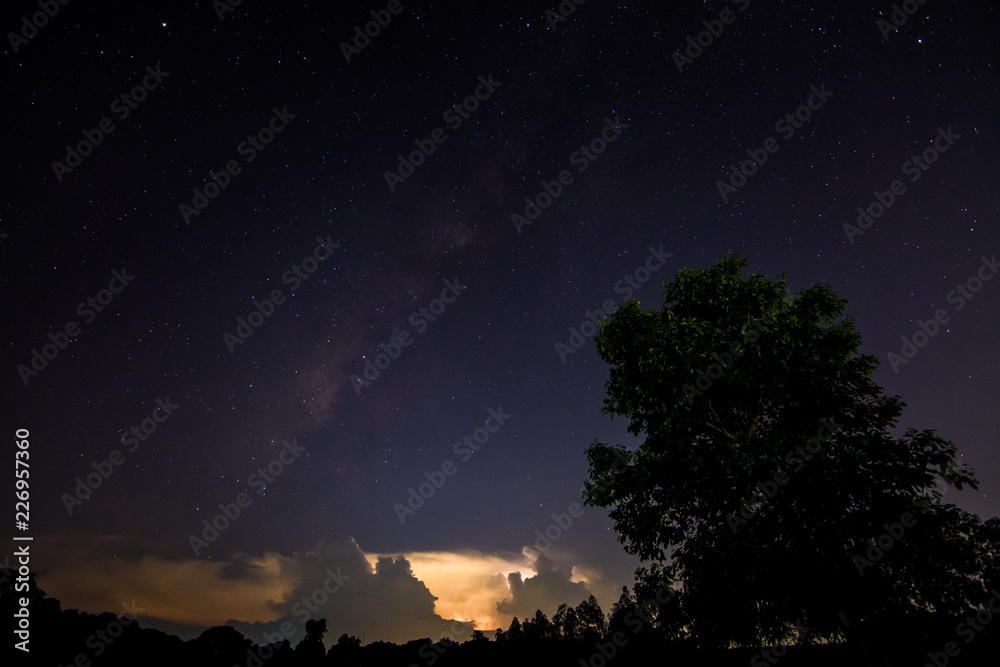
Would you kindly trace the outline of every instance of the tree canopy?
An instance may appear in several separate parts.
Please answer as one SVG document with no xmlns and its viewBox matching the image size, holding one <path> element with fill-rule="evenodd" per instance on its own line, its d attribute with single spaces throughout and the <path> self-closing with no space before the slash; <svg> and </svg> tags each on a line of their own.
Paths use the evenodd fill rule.
<svg viewBox="0 0 1000 667">
<path fill-rule="evenodd" d="M 732 253 L 706 270 L 685 269 L 664 285 L 662 309 L 644 311 L 632 300 L 604 321 L 595 340 L 600 357 L 611 367 L 603 413 L 628 418 L 628 433 L 645 438 L 636 450 L 595 442 L 589 448 L 590 477 L 585 494 L 589 505 L 608 508 L 625 549 L 643 560 L 636 577 L 645 589 L 666 585 L 679 589 L 683 619 L 674 625 L 705 646 L 757 646 L 799 634 L 798 640 L 858 638 L 860 629 L 904 616 L 934 613 L 961 614 L 985 594 L 973 542 L 982 522 L 943 502 L 935 483 L 944 478 L 958 488 L 978 486 L 971 470 L 956 463 L 956 446 L 927 429 L 893 434 L 905 404 L 899 396 L 889 396 L 872 380 L 879 359 L 860 352 L 861 338 L 841 299 L 829 285 L 817 284 L 789 296 L 786 279 L 742 274 L 747 259 Z"/>
</svg>

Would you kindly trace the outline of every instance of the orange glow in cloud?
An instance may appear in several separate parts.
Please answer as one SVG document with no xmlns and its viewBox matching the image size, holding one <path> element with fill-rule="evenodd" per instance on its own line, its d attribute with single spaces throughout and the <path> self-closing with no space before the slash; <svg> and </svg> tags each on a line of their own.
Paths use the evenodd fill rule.
<svg viewBox="0 0 1000 667">
<path fill-rule="evenodd" d="M 531 560 L 526 556 L 515 556 L 505 557 L 472 551 L 467 552 L 414 552 L 401 554 L 410 562 L 414 576 L 425 583 L 429 590 L 438 598 L 435 604 L 435 612 L 441 617 L 474 622 L 476 630 L 491 631 L 499 627 L 507 629 L 513 617 L 497 612 L 497 604 L 511 595 L 506 576 L 514 571 L 526 576 L 532 576 Z M 395 556 L 400 554 L 366 554 L 366 558 L 374 565 L 380 556 Z"/>
<path fill-rule="evenodd" d="M 583 582 L 598 600 L 605 612 L 610 612 L 611 606 L 619 600 L 621 592 L 621 586 L 614 583 L 608 579 L 600 569 L 588 567 L 583 565 L 573 565 L 571 582 Z"/>
<path fill-rule="evenodd" d="M 134 601 L 145 626 L 158 619 L 182 625 L 212 627 L 234 619 L 244 623 L 273 622 L 288 615 L 290 599 L 303 586 L 303 577 L 326 577 L 321 568 L 336 567 L 334 559 L 347 559 L 344 563 L 353 576 L 347 587 L 367 582 L 373 594 L 386 595 L 394 589 L 380 585 L 373 574 L 379 558 L 404 556 L 414 578 L 422 583 L 405 602 L 418 616 L 407 620 L 406 632 L 423 637 L 447 628 L 449 619 L 472 623 L 476 629 L 488 632 L 511 625 L 512 613 L 498 611 L 498 604 L 514 598 L 507 576 L 516 573 L 526 582 L 536 576 L 537 555 L 532 552 L 492 554 L 474 551 L 456 552 L 364 553 L 356 543 L 322 544 L 314 551 L 285 555 L 268 552 L 256 557 L 238 553 L 227 558 L 170 560 L 123 551 L 124 541 L 116 536 L 94 536 L 52 549 L 39 570 L 39 585 L 51 596 L 58 598 L 64 607 L 92 613 L 121 612 L 123 603 Z M 600 598 L 617 593 L 599 570 L 578 566 L 573 568 L 572 581 L 581 581 Z M 558 575 L 532 591 L 532 599 L 551 605 L 557 602 L 544 589 L 560 579 Z M 427 599 L 425 611 L 418 611 L 426 595 L 425 590 L 436 598 L 432 610 Z M 376 613 L 380 608 L 361 605 L 362 613 Z M 365 589 L 357 589 L 354 594 L 365 596 Z M 354 614 L 350 607 L 341 613 Z"/>
<path fill-rule="evenodd" d="M 123 602 L 134 602 L 140 610 L 140 619 L 144 616 L 183 623 L 209 626 L 220 625 L 237 614 L 253 620 L 266 621 L 274 620 L 277 616 L 267 605 L 268 600 L 282 600 L 292 589 L 294 582 L 283 580 L 280 571 L 281 555 L 266 554 L 261 558 L 246 558 L 239 561 L 252 574 L 249 579 L 231 580 L 222 571 L 232 563 L 189 559 L 174 562 L 148 556 L 137 561 L 122 558 L 99 561 L 81 558 L 68 567 L 52 571 L 39 578 L 42 588 L 58 597 L 65 608 L 73 608 L 91 613 L 120 612 Z"/>
</svg>

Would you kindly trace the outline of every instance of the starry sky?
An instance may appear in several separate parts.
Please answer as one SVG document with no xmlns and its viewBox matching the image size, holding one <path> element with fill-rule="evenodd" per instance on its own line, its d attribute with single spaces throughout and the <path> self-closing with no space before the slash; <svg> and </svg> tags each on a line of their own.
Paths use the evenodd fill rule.
<svg viewBox="0 0 1000 667">
<path fill-rule="evenodd" d="M 953 442 L 981 480 L 979 491 L 944 489 L 946 499 L 988 519 L 1000 510 L 998 344 L 998 161 L 995 8 L 991 3 L 932 0 L 893 17 L 893 3 L 635 2 L 483 2 L 259 3 L 65 3 L 50 18 L 26 0 L 4 7 L 4 198 L 0 206 L 4 432 L 30 431 L 32 565 L 45 592 L 82 611 L 113 611 L 135 599 L 142 623 L 188 637 L 227 620 L 255 639 L 284 620 L 326 617 L 331 631 L 394 641 L 507 626 L 512 618 L 596 596 L 607 611 L 640 563 L 623 551 L 604 509 L 578 508 L 592 440 L 637 446 L 622 422 L 600 414 L 608 368 L 596 354 L 588 318 L 635 298 L 647 309 L 662 306 L 660 285 L 685 267 L 706 268 L 733 250 L 747 256 L 750 272 L 786 276 L 791 291 L 826 282 L 845 298 L 868 352 L 883 360 L 875 380 L 909 404 L 899 427 L 933 428 Z M 917 349 L 900 340 L 930 330 Z"/>
</svg>

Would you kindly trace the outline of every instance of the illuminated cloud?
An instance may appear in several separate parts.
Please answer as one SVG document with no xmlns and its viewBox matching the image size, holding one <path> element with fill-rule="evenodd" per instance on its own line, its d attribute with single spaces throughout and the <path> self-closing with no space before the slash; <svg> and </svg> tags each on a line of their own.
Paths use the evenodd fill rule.
<svg viewBox="0 0 1000 667">
<path fill-rule="evenodd" d="M 612 605 L 619 600 L 622 586 L 608 579 L 600 569 L 582 565 L 573 565 L 571 581 L 583 583 L 596 598 L 604 611 L 608 614 Z"/>
<path fill-rule="evenodd" d="M 414 575 L 409 562 L 405 557 L 380 556 L 372 564 L 354 540 L 333 542 L 321 541 L 315 550 L 303 553 L 296 552 L 283 563 L 285 578 L 295 581 L 287 596 L 269 606 L 280 618 L 269 622 L 256 622 L 246 615 L 227 621 L 254 641 L 262 641 L 264 633 L 279 633 L 282 623 L 289 623 L 295 628 L 289 639 L 294 645 L 303 635 L 306 621 L 315 618 L 326 618 L 329 634 L 326 640 L 331 641 L 343 633 L 365 638 L 366 643 L 378 640 L 402 643 L 414 638 L 447 636 L 465 640 L 471 633 L 471 625 L 443 617 L 435 611 L 436 598 L 425 584 Z"/>
<path fill-rule="evenodd" d="M 417 552 L 406 554 L 415 576 L 426 584 L 438 598 L 435 604 L 435 611 L 443 617 L 472 622 L 478 630 L 491 631 L 499 627 L 507 628 L 512 616 L 498 612 L 497 604 L 511 595 L 506 577 L 512 573 L 530 570 L 530 559 L 515 555 L 503 556 L 486 554 L 474 551 L 460 552 Z M 368 554 L 369 561 L 373 562 L 382 556 L 375 554 Z"/>
<path fill-rule="evenodd" d="M 511 597 L 498 603 L 497 611 L 510 617 L 516 616 L 521 619 L 533 617 L 538 608 L 550 617 L 563 602 L 573 607 L 590 596 L 591 592 L 584 581 L 573 582 L 570 576 L 556 569 L 555 564 L 546 556 L 533 550 L 526 548 L 524 553 L 535 561 L 531 564 L 536 576 L 523 579 L 519 572 L 508 575 Z"/>
<path fill-rule="evenodd" d="M 192 559 L 171 560 L 129 553 L 134 550 L 120 538 L 108 535 L 85 539 L 46 538 L 52 553 L 59 553 L 59 563 L 44 562 L 39 571 L 39 585 L 48 594 L 59 599 L 64 607 L 92 613 L 119 612 L 123 602 L 135 601 L 137 606 L 143 609 L 140 619 L 158 619 L 178 624 L 212 626 L 226 621 L 226 610 L 239 609 L 248 615 L 261 620 L 277 618 L 268 601 L 282 598 L 290 588 L 282 564 L 283 558 L 277 554 L 266 554 L 261 558 L 237 557 L 228 562 Z"/>
<path fill-rule="evenodd" d="M 148 552 L 139 545 L 110 535 L 69 542 L 48 553 L 60 553 L 58 562 L 47 562 L 38 577 L 42 589 L 68 607 L 94 613 L 120 610 L 123 602 L 135 600 L 143 625 L 194 636 L 207 627 L 229 624 L 256 642 L 264 642 L 264 633 L 280 633 L 282 625 L 293 628 L 287 638 L 294 645 L 302 638 L 307 619 L 326 618 L 329 644 L 343 633 L 365 638 L 366 643 L 379 640 L 401 643 L 420 637 L 467 639 L 474 627 L 487 632 L 508 627 L 513 616 L 530 617 L 539 608 L 550 616 L 561 602 L 575 605 L 595 591 L 613 591 L 614 587 L 595 569 L 574 566 L 572 579 L 548 558 L 526 549 L 524 554 L 490 554 L 479 552 L 417 552 L 406 554 L 365 554 L 354 540 L 322 541 L 313 550 L 285 555 L 269 552 L 259 556 L 235 554 L 228 561 L 186 558 L 169 560 L 141 555 Z"/>
</svg>

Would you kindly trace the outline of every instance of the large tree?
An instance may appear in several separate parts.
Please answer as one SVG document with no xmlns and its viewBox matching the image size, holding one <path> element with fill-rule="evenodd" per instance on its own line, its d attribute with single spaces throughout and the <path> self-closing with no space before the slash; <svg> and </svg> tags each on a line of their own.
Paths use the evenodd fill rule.
<svg viewBox="0 0 1000 667">
<path fill-rule="evenodd" d="M 604 322 L 595 340 L 600 356 L 611 366 L 603 413 L 628 418 L 630 434 L 646 437 L 636 451 L 595 441 L 588 450 L 591 478 L 585 495 L 590 505 L 608 508 L 625 549 L 644 561 L 636 575 L 646 591 L 665 585 L 679 588 L 688 633 L 702 646 L 757 645 L 787 638 L 795 626 L 800 638 L 864 639 L 860 629 L 908 615 L 965 612 L 984 595 L 970 541 L 977 520 L 942 502 L 935 482 L 945 477 L 958 488 L 977 485 L 970 469 L 956 464 L 956 446 L 928 430 L 893 433 L 905 403 L 897 396 L 889 396 L 870 378 L 878 365 L 877 357 L 860 353 L 861 339 L 844 305 L 828 285 L 814 285 L 790 297 L 785 280 L 742 274 L 747 260 L 733 253 L 706 270 L 685 269 L 664 286 L 663 309 L 643 311 L 638 303 L 629 301 Z"/>
</svg>

